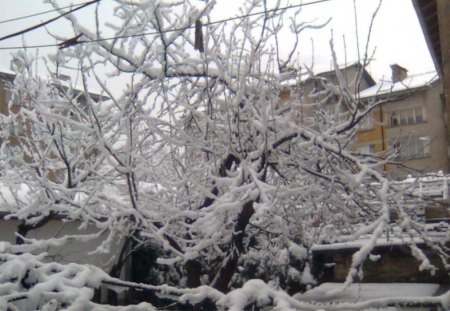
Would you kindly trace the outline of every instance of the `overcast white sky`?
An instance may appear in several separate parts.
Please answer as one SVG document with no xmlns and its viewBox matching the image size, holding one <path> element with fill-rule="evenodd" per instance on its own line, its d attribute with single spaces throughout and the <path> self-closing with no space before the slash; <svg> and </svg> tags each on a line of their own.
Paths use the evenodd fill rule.
<svg viewBox="0 0 450 311">
<path fill-rule="evenodd" d="M 434 67 L 421 30 L 411 0 L 384 0 L 373 28 L 370 50 L 376 47 L 375 59 L 369 69 L 375 79 L 390 78 L 390 64 L 396 63 L 408 69 L 410 74 L 434 71 Z M 300 44 L 300 52 L 301 63 L 309 63 L 311 59 L 311 37 L 314 42 L 314 59 L 317 70 L 330 68 L 330 52 L 329 43 L 332 28 L 340 63 L 344 63 L 346 54 L 349 62 L 357 60 L 355 33 L 355 25 L 353 5 L 353 0 L 331 0 L 326 2 L 304 7 L 300 16 L 306 21 L 325 21 L 331 16 L 332 20 L 328 27 L 320 30 L 312 30 L 302 34 Z M 0 22 L 6 20 L 51 9 L 50 5 L 45 4 L 43 0 L 0 0 L 2 5 L 0 12 Z M 356 0 L 360 41 L 361 47 L 365 46 L 367 32 L 371 17 L 379 0 Z M 52 13 L 15 22 L 0 23 L 0 36 L 4 36 L 56 16 Z M 218 19 L 240 15 L 238 11 L 240 0 L 217 0 L 218 4 L 213 12 L 213 17 Z M 37 30 L 26 34 L 23 38 L 27 45 L 51 44 L 56 42 L 47 35 L 45 30 Z M 68 38 L 74 35 L 64 23 L 56 23 L 49 26 L 48 29 Z M 0 68 L 9 68 L 10 54 L 13 50 L 0 50 Z M 0 42 L 0 47 L 22 46 L 22 38 L 16 38 Z M 101 5 L 102 14 L 106 19 L 112 13 L 110 8 L 111 0 L 102 0 Z M 78 15 L 80 20 L 91 23 L 93 19 L 89 9 L 83 9 Z M 87 0 L 60 0 L 61 5 L 76 4 Z M 54 52 L 56 48 L 42 48 L 38 50 L 41 55 Z M 302 0 L 281 0 L 284 6 L 290 4 L 299 4 Z M 343 41 L 343 35 L 346 39 L 347 53 L 344 54 Z M 303 0 L 304 4 L 314 0 Z M 194 2 L 201 0 L 190 0 Z"/>
</svg>

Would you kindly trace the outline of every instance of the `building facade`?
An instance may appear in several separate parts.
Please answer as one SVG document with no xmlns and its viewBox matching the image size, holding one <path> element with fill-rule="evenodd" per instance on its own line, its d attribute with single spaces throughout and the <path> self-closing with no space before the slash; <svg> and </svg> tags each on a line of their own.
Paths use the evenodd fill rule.
<svg viewBox="0 0 450 311">
<path fill-rule="evenodd" d="M 442 99 L 445 104 L 446 111 L 450 111 L 450 0 L 412 0 L 415 9 L 426 41 L 436 69 L 442 81 L 443 87 L 443 92 Z M 446 119 L 446 123 L 450 124 L 450 114 L 447 112 Z M 447 126 L 447 136 L 450 137 L 450 128 Z M 448 142 L 447 146 L 448 150 L 447 152 L 450 156 L 450 145 Z"/>
<path fill-rule="evenodd" d="M 391 155 L 391 162 L 397 163 L 388 165 L 383 168 L 388 176 L 395 179 L 402 179 L 409 175 L 419 176 L 425 173 L 442 171 L 447 173 L 449 169 L 446 146 L 447 142 L 447 127 L 445 115 L 446 110 L 441 98 L 442 90 L 442 84 L 435 72 L 408 76 L 405 69 L 397 65 L 392 66 L 393 75 L 391 81 L 382 81 L 371 87 L 360 92 L 361 100 L 371 103 L 381 103 L 369 116 L 368 126 L 361 127 L 356 139 L 356 148 L 365 152 L 377 153 L 385 157 Z"/>
<path fill-rule="evenodd" d="M 371 78 L 369 73 L 359 64 L 355 64 L 339 69 L 345 84 L 346 92 L 355 98 L 356 102 L 360 102 L 362 108 L 372 104 L 376 107 L 359 123 L 354 142 L 354 150 L 364 155 L 372 155 L 380 159 L 388 159 L 390 163 L 379 168 L 389 177 L 393 179 L 405 179 L 408 175 L 420 176 L 426 173 L 449 172 L 449 160 L 447 154 L 447 113 L 442 94 L 442 83 L 436 72 L 413 75 L 408 75 L 407 69 L 395 64 L 391 66 L 392 76 L 390 80 L 384 80 L 377 83 Z M 295 86 L 283 89 L 280 95 L 281 102 L 290 107 L 294 106 L 295 101 L 300 103 L 298 122 L 317 126 L 317 111 L 324 110 L 330 122 L 337 121 L 348 117 L 348 109 L 341 97 L 342 90 L 337 77 L 338 72 L 334 70 L 321 73 L 305 80 Z"/>
</svg>

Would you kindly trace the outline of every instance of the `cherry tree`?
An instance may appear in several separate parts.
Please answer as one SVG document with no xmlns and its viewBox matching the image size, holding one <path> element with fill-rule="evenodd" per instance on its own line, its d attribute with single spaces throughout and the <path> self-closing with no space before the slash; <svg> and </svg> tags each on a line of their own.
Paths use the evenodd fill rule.
<svg viewBox="0 0 450 311">
<path fill-rule="evenodd" d="M 94 289 L 104 285 L 114 288 L 132 288 L 170 294 L 180 304 L 209 302 L 219 307 L 239 310 L 251 304 L 315 311 L 317 306 L 289 296 L 293 284 L 303 284 L 298 291 L 315 284 L 310 274 L 310 247 L 314 244 L 348 241 L 368 235 L 367 241 L 354 256 L 345 285 L 358 279 L 364 262 L 380 238 L 394 227 L 399 228 L 424 270 L 436 270 L 416 243 L 418 237 L 438 253 L 445 265 L 449 257 L 445 240 L 434 240 L 423 233 L 425 228 L 400 201 L 402 194 L 379 171 L 392 158 L 360 154 L 353 149 L 354 136 L 362 119 L 382 102 L 362 103 L 344 80 L 331 44 L 338 84 L 314 77 L 324 88 L 317 94 L 303 94 L 291 89 L 289 101 L 280 97 L 294 77 L 300 90 L 307 79 L 297 64 L 298 38 L 304 29 L 321 27 L 301 22 L 301 12 L 275 5 L 269 8 L 266 1 L 244 1 L 238 18 L 217 22 L 209 18 L 216 2 L 194 4 L 189 1 L 148 1 L 135 2 L 118 1 L 114 11 L 117 22 L 107 25 L 115 36 L 102 37 L 101 17 L 97 14 L 96 29 L 87 28 L 71 14 L 64 16 L 73 26 L 75 38 L 70 42 L 56 36 L 65 46 L 56 56 L 45 59 L 49 68 L 78 67 L 83 87 L 82 92 L 54 77 L 42 80 L 33 70 L 34 59 L 25 53 L 16 54 L 16 78 L 11 88 L 13 95 L 9 115 L 2 116 L 4 126 L 2 130 L 3 148 L 9 148 L 1 160 L 5 170 L 1 177 L 3 201 L 9 219 L 20 219 L 16 245 L 3 242 L 0 247 L 0 306 L 4 309 L 22 308 L 115 310 L 117 308 L 92 302 Z M 74 263 L 66 265 L 48 260 L 45 252 L 48 248 L 64 245 L 71 240 L 89 241 L 100 236 L 104 238 L 92 255 L 111 251 L 117 239 L 123 243 L 114 267 L 108 274 L 96 267 Z M 135 251 L 149 245 L 157 246 L 159 257 L 156 264 L 172 272 L 161 276 L 161 284 L 149 285 L 119 280 L 124 264 Z M 55 219 L 80 223 L 80 234 L 40 240 L 27 237 L 27 232 L 46 226 Z M 404 303 L 404 298 L 329 307 L 344 310 Z M 411 303 L 448 304 L 448 294 L 437 298 L 409 299 Z M 345 112 L 338 118 L 325 110 L 330 101 Z M 100 86 L 104 97 L 93 96 L 89 86 L 93 79 Z M 151 304 L 141 303 L 129 310 L 152 310 Z M 120 90 L 110 84 L 113 79 L 122 81 Z M 87 226 L 98 228 L 95 233 L 82 233 Z"/>
</svg>

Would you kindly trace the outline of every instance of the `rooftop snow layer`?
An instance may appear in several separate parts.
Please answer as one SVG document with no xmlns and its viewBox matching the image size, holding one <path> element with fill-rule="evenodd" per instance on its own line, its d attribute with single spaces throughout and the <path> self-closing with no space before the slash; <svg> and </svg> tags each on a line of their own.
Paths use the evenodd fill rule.
<svg viewBox="0 0 450 311">
<path fill-rule="evenodd" d="M 74 85 L 71 81 L 66 81 L 62 79 L 58 79 L 63 87 L 68 87 L 66 88 L 72 87 L 75 91 L 84 93 L 84 87 L 78 83 L 78 85 Z M 91 86 L 89 86 L 89 94 L 98 97 L 103 100 L 107 100 L 110 98 L 103 93 L 101 89 L 95 88 Z M 9 69 L 5 69 L 4 67 L 0 67 L 0 78 L 1 80 L 1 76 L 8 76 L 7 79 L 12 82 L 13 81 L 8 79 L 14 79 L 14 78 L 17 74 L 13 71 Z M 51 77 L 41 76 L 41 78 L 51 80 Z"/>
<path fill-rule="evenodd" d="M 360 98 L 366 98 L 408 91 L 425 87 L 429 87 L 433 83 L 439 79 L 437 72 L 428 72 L 422 74 L 412 75 L 407 77 L 403 80 L 395 83 L 387 80 L 383 80 L 371 87 L 363 90 L 360 93 Z"/>
<path fill-rule="evenodd" d="M 298 298 L 308 301 L 333 302 L 351 302 L 366 301 L 374 299 L 383 298 L 387 299 L 397 297 L 407 298 L 416 297 L 423 297 L 435 295 L 439 288 L 439 284 L 419 283 L 354 283 L 341 292 L 339 289 L 343 289 L 344 284 L 338 283 L 325 283 L 306 292 Z"/>
</svg>

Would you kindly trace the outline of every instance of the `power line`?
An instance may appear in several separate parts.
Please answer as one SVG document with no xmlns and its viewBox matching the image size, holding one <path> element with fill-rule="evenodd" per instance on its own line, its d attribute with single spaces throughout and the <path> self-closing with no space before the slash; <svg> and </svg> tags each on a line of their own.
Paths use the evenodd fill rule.
<svg viewBox="0 0 450 311">
<path fill-rule="evenodd" d="M 33 17 L 59 11 L 67 8 L 74 8 L 85 4 L 88 2 L 83 2 L 85 3 L 80 3 L 63 7 L 62 7 L 58 9 L 54 9 L 46 11 L 44 11 L 28 15 L 14 18 L 6 20 L 0 21 L 0 24 L 16 21 Z"/>
<path fill-rule="evenodd" d="M 37 45 L 23 46 L 5 47 L 0 47 L 0 50 L 12 50 L 34 48 L 44 48 L 55 47 L 59 47 L 59 45 L 57 44 L 40 44 L 42 45 Z"/>
<path fill-rule="evenodd" d="M 332 1 L 330 0 L 318 0 L 313 2 L 304 3 L 271 9 L 269 10 L 252 13 L 244 15 L 232 17 L 211 22 L 202 24 L 204 26 L 213 25 L 244 18 L 249 17 L 270 13 L 278 11 L 285 10 L 317 4 Z M 155 35 L 163 33 L 169 33 L 178 31 L 182 31 L 195 28 L 195 26 L 187 26 L 187 27 L 153 32 L 149 32 L 137 34 L 116 36 L 115 37 L 101 38 L 89 40 L 84 40 L 76 41 L 75 44 L 72 43 L 71 45 L 79 44 L 88 43 L 100 42 L 118 39 L 123 39 L 128 38 L 145 36 L 150 35 Z M 38 48 L 57 47 L 61 47 L 61 43 L 56 44 L 47 44 L 26 46 L 4 47 L 0 47 L 0 50 L 8 50 L 28 48 Z M 95 2 L 100 0 L 94 0 Z M 0 38 L 0 42 L 1 40 L 4 38 Z"/>
<path fill-rule="evenodd" d="M 46 21 L 20 31 L 0 38 L 0 41 L 2 41 L 31 31 L 44 26 L 50 23 L 55 21 L 60 18 L 64 16 L 74 12 L 88 6 L 92 4 L 101 1 L 99 0 L 94 0 L 89 2 L 88 2 L 76 8 L 70 10 L 56 17 Z"/>
<path fill-rule="evenodd" d="M 220 23 L 234 20 L 243 18 L 248 17 L 265 14 L 274 12 L 284 10 L 295 8 L 302 7 L 310 5 L 322 3 L 332 1 L 330 0 L 316 0 L 318 1 L 314 1 L 306 3 L 301 3 L 296 5 L 292 5 L 278 8 L 271 9 L 269 10 L 252 13 L 243 16 L 239 16 L 225 19 L 212 22 L 204 24 L 205 26 L 207 25 L 211 25 Z M 192 27 L 194 26 L 190 27 L 188 28 L 194 28 Z"/>
</svg>

